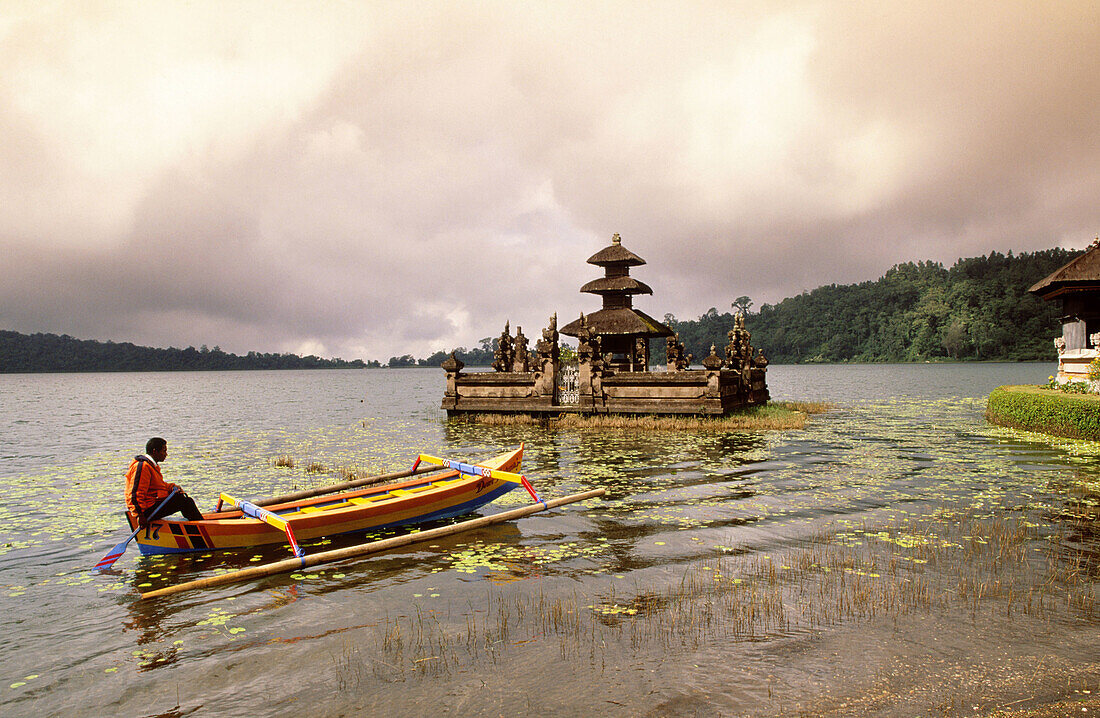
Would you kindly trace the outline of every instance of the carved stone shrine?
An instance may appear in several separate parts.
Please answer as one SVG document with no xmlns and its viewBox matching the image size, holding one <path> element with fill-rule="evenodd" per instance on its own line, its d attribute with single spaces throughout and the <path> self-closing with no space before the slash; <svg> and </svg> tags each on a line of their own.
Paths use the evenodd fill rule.
<svg viewBox="0 0 1100 718">
<path fill-rule="evenodd" d="M 712 345 L 710 355 L 702 360 L 702 369 L 690 369 L 692 359 L 672 329 L 632 306 L 634 295 L 653 294 L 650 287 L 630 276 L 630 268 L 646 264 L 644 260 L 623 247 L 618 234 L 613 235 L 612 243 L 588 259 L 588 263 L 604 268 L 605 275 L 582 286 L 581 292 L 600 295 L 603 307 L 562 327 L 559 333 L 577 338 L 577 364 L 562 366 L 556 313 L 530 355 L 521 327 L 512 338 L 508 322 L 497 343 L 492 372 L 462 373 L 463 364 L 452 355 L 442 365 L 448 379 L 442 406 L 450 416 L 491 413 L 555 416 L 567 413 L 600 414 L 650 414 L 715 416 L 769 401 L 764 354 L 753 355 L 750 333 L 745 329 L 743 314 L 737 315 L 721 357 Z M 666 340 L 666 363 L 662 371 L 650 371 L 650 338 Z"/>
</svg>

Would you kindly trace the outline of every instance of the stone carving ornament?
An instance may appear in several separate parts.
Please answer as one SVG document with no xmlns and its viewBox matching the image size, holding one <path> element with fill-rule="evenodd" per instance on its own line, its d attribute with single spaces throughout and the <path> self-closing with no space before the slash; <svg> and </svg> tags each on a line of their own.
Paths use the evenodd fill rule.
<svg viewBox="0 0 1100 718">
<path fill-rule="evenodd" d="M 541 360 L 553 359 L 557 353 L 559 337 L 557 329 L 556 313 L 551 316 L 549 326 L 542 330 L 542 337 L 536 344 L 536 350 Z"/>
<path fill-rule="evenodd" d="M 491 366 L 498 372 L 507 372 L 512 370 L 513 360 L 513 346 L 510 334 L 510 323 L 506 321 L 505 328 L 498 340 L 498 345 L 497 349 L 494 353 L 494 361 Z"/>
<path fill-rule="evenodd" d="M 667 371 L 672 372 L 686 370 L 693 359 L 693 355 L 685 353 L 685 348 L 683 344 L 679 339 L 679 334 L 674 334 L 666 338 L 666 351 Z"/>
<path fill-rule="evenodd" d="M 535 386 L 535 394 L 541 396 L 554 396 L 556 392 L 556 377 L 559 367 L 559 352 L 556 313 L 551 316 L 549 326 L 542 330 L 541 338 L 536 343 L 537 362 L 534 368 L 536 373 Z"/>
<path fill-rule="evenodd" d="M 517 326 L 517 333 L 514 341 L 512 370 L 515 372 L 529 372 L 528 338 L 524 336 L 521 327 Z"/>
<path fill-rule="evenodd" d="M 729 341 L 725 349 L 725 366 L 730 369 L 743 371 L 751 366 L 752 360 L 751 334 L 745 327 L 743 312 L 738 312 L 735 318 L 735 327 L 727 333 Z"/>
</svg>

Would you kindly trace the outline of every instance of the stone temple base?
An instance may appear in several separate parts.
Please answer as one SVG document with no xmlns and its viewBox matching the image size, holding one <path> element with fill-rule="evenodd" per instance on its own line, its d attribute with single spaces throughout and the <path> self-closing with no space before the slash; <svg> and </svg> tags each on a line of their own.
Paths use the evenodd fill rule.
<svg viewBox="0 0 1100 718">
<path fill-rule="evenodd" d="M 569 413 L 592 414 L 642 414 L 719 416 L 750 406 L 765 404 L 769 399 L 764 368 L 741 370 L 690 370 L 670 372 L 620 372 L 597 375 L 582 371 L 576 393 L 570 392 L 567 401 L 562 401 L 564 393 L 552 382 L 546 382 L 540 372 L 494 372 L 463 374 L 459 372 L 448 372 L 447 390 L 441 406 L 451 416 L 470 414 L 506 414 L 559 415 Z"/>
<path fill-rule="evenodd" d="M 1055 378 L 1058 383 L 1083 382 L 1088 381 L 1088 368 L 1092 361 L 1100 356 L 1100 350 L 1094 349 L 1065 350 L 1059 354 L 1058 372 Z"/>
</svg>

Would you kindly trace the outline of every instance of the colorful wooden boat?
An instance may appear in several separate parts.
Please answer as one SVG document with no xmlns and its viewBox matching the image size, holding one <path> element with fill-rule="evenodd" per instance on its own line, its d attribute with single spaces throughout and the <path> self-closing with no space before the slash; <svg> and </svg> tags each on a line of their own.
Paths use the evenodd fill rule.
<svg viewBox="0 0 1100 718">
<path fill-rule="evenodd" d="M 468 513 L 496 499 L 519 485 L 521 477 L 514 473 L 522 462 L 523 446 L 474 465 L 434 459 L 422 455 L 419 459 L 456 468 L 400 483 L 330 494 L 292 502 L 265 505 L 262 510 L 250 503 L 244 508 L 253 514 L 249 516 L 239 508 L 206 514 L 198 521 L 164 519 L 153 522 L 135 537 L 143 555 L 253 547 L 267 544 L 290 543 L 297 550 L 294 538 L 300 542 L 333 535 L 374 530 L 449 518 Z M 522 484 L 535 495 L 524 478 Z M 129 519 L 133 530 L 137 526 Z"/>
</svg>

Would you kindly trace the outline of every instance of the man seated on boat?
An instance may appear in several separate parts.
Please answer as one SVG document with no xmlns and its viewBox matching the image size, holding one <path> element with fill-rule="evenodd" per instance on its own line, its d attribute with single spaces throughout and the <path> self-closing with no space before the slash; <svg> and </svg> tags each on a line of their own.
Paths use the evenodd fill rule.
<svg viewBox="0 0 1100 718">
<path fill-rule="evenodd" d="M 188 521 L 201 520 L 203 517 L 194 500 L 180 490 L 154 514 L 154 509 L 178 486 L 164 481 L 159 464 L 167 457 L 167 443 L 164 438 L 154 437 L 148 441 L 145 448 L 146 453 L 135 457 L 130 465 L 126 476 L 127 488 L 126 502 L 130 514 L 137 519 L 138 526 L 143 527 L 152 521 L 180 511 Z"/>
</svg>

